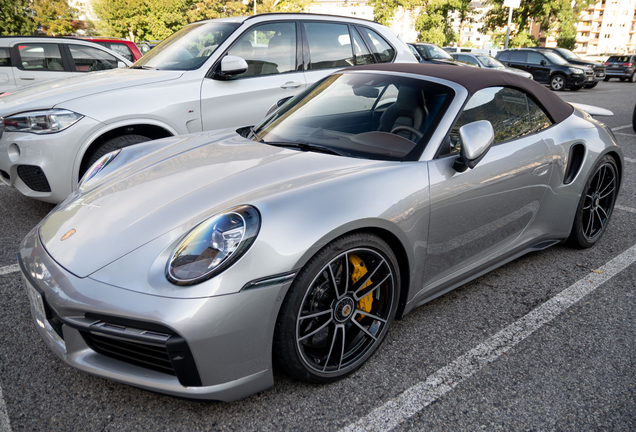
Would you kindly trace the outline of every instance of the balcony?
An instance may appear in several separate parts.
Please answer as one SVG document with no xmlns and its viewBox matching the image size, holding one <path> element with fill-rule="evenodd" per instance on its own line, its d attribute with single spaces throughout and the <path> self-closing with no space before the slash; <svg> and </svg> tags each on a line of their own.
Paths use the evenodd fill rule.
<svg viewBox="0 0 636 432">
<path fill-rule="evenodd" d="M 588 42 L 589 45 L 598 45 L 599 41 L 599 39 L 590 39 Z"/>
<path fill-rule="evenodd" d="M 578 31 L 589 31 L 591 30 L 591 26 L 589 25 L 583 25 L 578 28 Z"/>
<path fill-rule="evenodd" d="M 588 21 L 592 21 L 592 15 L 585 15 L 580 17 L 580 21 L 584 21 L 582 22 Z"/>
<path fill-rule="evenodd" d="M 584 43 L 589 41 L 589 36 L 579 36 L 576 38 L 576 42 L 579 43 Z"/>
<path fill-rule="evenodd" d="M 604 17 L 602 16 L 597 17 L 593 18 L 593 21 L 596 22 L 602 22 Z"/>
</svg>

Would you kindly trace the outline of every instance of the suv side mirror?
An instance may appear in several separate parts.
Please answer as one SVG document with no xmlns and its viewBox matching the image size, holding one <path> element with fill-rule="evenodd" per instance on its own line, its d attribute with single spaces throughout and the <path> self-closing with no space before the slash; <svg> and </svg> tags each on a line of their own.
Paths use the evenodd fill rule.
<svg viewBox="0 0 636 432">
<path fill-rule="evenodd" d="M 215 74 L 215 78 L 222 79 L 228 79 L 233 76 L 241 74 L 247 71 L 248 65 L 246 61 L 242 58 L 237 56 L 227 55 L 221 60 L 220 71 Z"/>
<path fill-rule="evenodd" d="M 546 66 L 547 64 L 546 60 L 541 60 L 540 64 L 543 66 Z"/>
<path fill-rule="evenodd" d="M 453 167 L 457 172 L 462 172 L 469 168 L 474 168 L 477 164 L 483 158 L 490 148 L 494 140 L 494 131 L 490 122 L 486 120 L 480 120 L 462 126 L 459 130 L 459 134 L 461 145 L 459 158 L 454 163 Z"/>
<path fill-rule="evenodd" d="M 117 64 L 117 68 L 123 69 L 128 67 L 127 66 L 124 62 L 120 61 L 118 61 Z"/>
</svg>

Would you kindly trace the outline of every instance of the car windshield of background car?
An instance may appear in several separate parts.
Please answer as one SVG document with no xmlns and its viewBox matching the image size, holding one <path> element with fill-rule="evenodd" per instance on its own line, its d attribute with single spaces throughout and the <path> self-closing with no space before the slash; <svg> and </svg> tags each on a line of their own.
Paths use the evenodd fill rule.
<svg viewBox="0 0 636 432">
<path fill-rule="evenodd" d="M 429 54 L 430 54 L 430 58 L 437 59 L 446 59 L 453 60 L 453 57 L 444 50 L 436 46 L 428 46 Z"/>
<path fill-rule="evenodd" d="M 577 55 L 569 50 L 565 49 L 557 49 L 558 52 L 567 60 L 581 60 L 581 58 Z"/>
<path fill-rule="evenodd" d="M 494 58 L 487 56 L 476 56 L 479 61 L 485 66 L 488 68 L 503 69 L 505 69 L 505 66 L 500 62 Z"/>
<path fill-rule="evenodd" d="M 220 44 L 224 42 L 231 33 L 239 27 L 241 23 L 203 23 L 190 25 L 185 27 L 168 38 L 137 61 L 132 68 L 139 69 L 180 70 L 193 70 L 199 68 L 214 52 Z"/>
<path fill-rule="evenodd" d="M 339 154 L 365 158 L 385 160 L 405 160 L 421 144 L 420 155 L 425 145 L 420 138 L 427 136 L 427 131 L 433 130 L 452 98 L 453 91 L 445 86 L 422 80 L 382 74 L 339 74 L 330 76 L 300 98 L 295 98 L 256 128 L 254 139 L 268 144 L 279 145 L 290 143 L 331 149 Z M 414 126 L 418 134 L 402 129 L 391 133 L 398 125 L 409 123 Z"/>
<path fill-rule="evenodd" d="M 552 63 L 559 65 L 568 65 L 567 61 L 558 55 L 551 52 L 548 52 L 544 53 L 545 57 L 549 59 Z"/>
</svg>

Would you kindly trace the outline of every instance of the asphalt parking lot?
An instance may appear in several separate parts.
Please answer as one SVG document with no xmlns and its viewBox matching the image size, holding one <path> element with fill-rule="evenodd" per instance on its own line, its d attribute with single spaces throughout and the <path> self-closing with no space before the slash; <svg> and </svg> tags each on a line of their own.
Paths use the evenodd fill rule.
<svg viewBox="0 0 636 432">
<path fill-rule="evenodd" d="M 614 117 L 602 118 L 614 131 L 626 158 L 622 187 L 608 231 L 595 247 L 582 251 L 559 246 L 525 256 L 435 300 L 394 323 L 381 349 L 355 375 L 334 384 L 321 386 L 298 383 L 279 371 L 275 375 L 276 386 L 246 399 L 229 404 L 192 402 L 155 394 L 82 373 L 62 363 L 45 345 L 35 330 L 14 258 L 22 238 L 54 206 L 27 199 L 7 186 L 0 187 L 0 431 L 105 431 L 142 430 L 163 431 L 232 430 L 250 431 L 275 430 L 394 430 L 398 431 L 445 430 L 636 430 L 636 197 L 636 135 L 630 124 L 636 98 L 636 84 L 613 81 L 600 83 L 595 89 L 558 93 L 566 101 L 600 106 L 614 111 Z"/>
</svg>

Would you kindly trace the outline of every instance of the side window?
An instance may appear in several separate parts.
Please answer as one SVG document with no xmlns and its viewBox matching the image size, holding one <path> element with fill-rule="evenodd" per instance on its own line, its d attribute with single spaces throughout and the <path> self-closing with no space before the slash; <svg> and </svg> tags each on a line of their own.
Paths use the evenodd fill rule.
<svg viewBox="0 0 636 432">
<path fill-rule="evenodd" d="M 506 52 L 501 53 L 499 57 L 498 56 L 498 60 L 503 61 L 509 61 L 511 52 L 506 51 Z"/>
<path fill-rule="evenodd" d="M 228 55 L 238 56 L 246 60 L 249 69 L 237 78 L 278 74 L 296 70 L 296 24 L 292 22 L 280 22 L 282 23 L 267 24 L 255 27 L 247 31 L 228 52 Z"/>
<path fill-rule="evenodd" d="M 79 72 L 85 72 L 98 71 L 117 68 L 117 58 L 101 50 L 96 48 L 78 45 L 69 45 L 70 52 L 76 69 Z"/>
<path fill-rule="evenodd" d="M 473 57 L 464 55 L 460 55 L 460 60 L 473 64 L 478 66 L 479 65 L 477 60 Z"/>
<path fill-rule="evenodd" d="M 132 62 L 135 62 L 134 57 L 130 49 L 127 45 L 118 43 L 111 43 L 110 45 L 110 49 L 128 60 Z"/>
<path fill-rule="evenodd" d="M 539 65 L 544 58 L 540 53 L 533 52 L 529 52 L 527 53 L 528 57 L 527 62 L 530 64 L 534 64 Z"/>
<path fill-rule="evenodd" d="M 461 126 L 480 120 L 489 120 L 494 130 L 494 144 L 520 137 L 533 132 L 528 103 L 529 99 L 524 92 L 509 87 L 492 87 L 478 91 L 471 97 L 450 133 L 450 154 L 459 153 L 461 146 L 459 138 L 459 130 Z"/>
<path fill-rule="evenodd" d="M 11 66 L 11 63 L 10 52 L 8 48 L 0 48 L 0 67 L 9 66 Z"/>
<path fill-rule="evenodd" d="M 352 66 L 355 64 L 353 56 L 352 46 L 347 25 L 330 23 L 318 23 L 308 22 L 303 24 L 307 35 L 308 42 L 311 61 L 309 65 L 310 70 Z"/>
<path fill-rule="evenodd" d="M 46 70 L 57 71 L 63 71 L 64 69 L 59 47 L 57 44 L 20 44 L 18 47 L 20 65 L 22 69 L 27 70 L 42 71 Z"/>
<path fill-rule="evenodd" d="M 513 51 L 512 53 L 511 51 L 511 56 L 510 61 L 514 62 L 525 63 L 526 63 L 527 55 L 528 54 L 524 51 Z"/>
<path fill-rule="evenodd" d="M 387 62 L 391 62 L 395 55 L 395 51 L 391 45 L 381 36 L 376 32 L 366 27 L 361 27 L 361 31 L 366 34 L 372 43 L 374 49 L 379 58 L 381 63 Z"/>
<path fill-rule="evenodd" d="M 352 27 L 351 32 L 353 38 L 353 42 L 354 58 L 355 65 L 362 65 L 371 64 L 375 63 L 373 56 L 369 51 L 363 41 L 361 37 L 356 29 Z M 413 50 L 412 46 L 410 50 Z"/>
<path fill-rule="evenodd" d="M 530 98 L 528 98 L 528 102 L 530 119 L 532 129 L 531 132 L 538 132 L 546 128 L 551 126 L 553 123 L 545 112 Z"/>
</svg>

